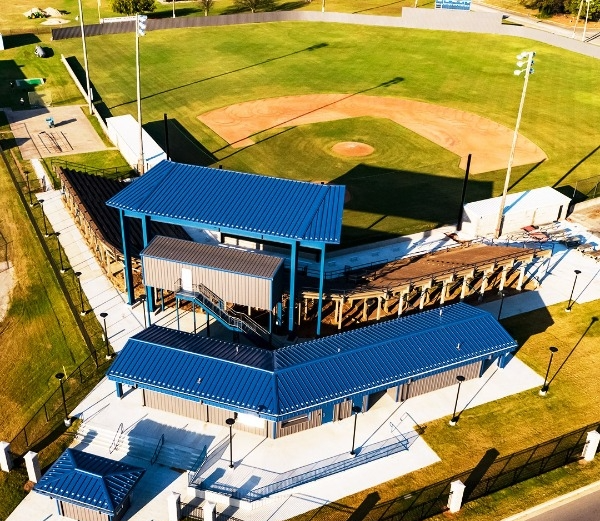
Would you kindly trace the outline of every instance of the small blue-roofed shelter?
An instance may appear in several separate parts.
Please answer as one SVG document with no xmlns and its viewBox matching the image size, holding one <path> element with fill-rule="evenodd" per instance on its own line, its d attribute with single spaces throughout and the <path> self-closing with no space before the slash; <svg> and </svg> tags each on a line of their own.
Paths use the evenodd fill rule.
<svg viewBox="0 0 600 521">
<path fill-rule="evenodd" d="M 120 210 L 125 276 L 129 304 L 134 302 L 128 218 L 141 218 L 145 248 L 151 242 L 151 221 L 194 227 L 258 240 L 284 244 L 290 246 L 290 278 L 288 324 L 290 332 L 294 330 L 294 310 L 299 247 L 314 249 L 320 251 L 320 273 L 317 336 L 320 331 L 326 245 L 340 243 L 345 186 L 318 184 L 171 162 L 165 160 L 107 201 L 107 205 Z M 148 298 L 149 312 L 154 310 L 154 298 Z M 152 288 L 147 287 L 147 295 L 150 297 Z"/>
<path fill-rule="evenodd" d="M 122 384 L 141 387 L 145 404 L 173 412 L 187 410 L 186 415 L 205 421 L 225 425 L 226 418 L 238 415 L 247 430 L 275 438 L 348 417 L 354 404 L 368 410 L 372 396 L 386 391 L 396 402 L 455 383 L 457 374 L 476 379 L 496 360 L 501 368 L 518 345 L 490 313 L 459 302 L 443 308 L 396 319 L 271 351 L 195 335 L 155 325 L 130 338 L 107 373 L 109 379 L 116 382 L 118 395 L 122 396 Z"/>
<path fill-rule="evenodd" d="M 145 471 L 144 469 L 74 449 L 67 449 L 57 460 L 34 487 L 35 492 L 48 496 L 56 500 L 59 515 L 85 521 L 119 521 L 126 512 L 130 505 L 132 490 L 142 477 Z"/>
</svg>

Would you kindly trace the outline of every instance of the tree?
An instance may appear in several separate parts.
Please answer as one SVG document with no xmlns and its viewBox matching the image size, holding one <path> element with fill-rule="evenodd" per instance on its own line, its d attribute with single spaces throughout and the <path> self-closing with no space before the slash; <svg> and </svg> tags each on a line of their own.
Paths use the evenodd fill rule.
<svg viewBox="0 0 600 521">
<path fill-rule="evenodd" d="M 253 14 L 257 11 L 266 11 L 273 10 L 275 6 L 275 0 L 234 0 L 233 4 L 236 9 L 241 10 L 250 10 Z"/>
<path fill-rule="evenodd" d="M 111 5 L 113 12 L 114 12 L 126 15 L 132 15 L 147 12 L 152 12 L 156 9 L 155 0 L 111 0 Z"/>
<path fill-rule="evenodd" d="M 201 5 L 204 10 L 205 17 L 206 15 L 207 17 L 210 10 L 214 5 L 214 0 L 199 0 L 200 5 Z"/>
</svg>

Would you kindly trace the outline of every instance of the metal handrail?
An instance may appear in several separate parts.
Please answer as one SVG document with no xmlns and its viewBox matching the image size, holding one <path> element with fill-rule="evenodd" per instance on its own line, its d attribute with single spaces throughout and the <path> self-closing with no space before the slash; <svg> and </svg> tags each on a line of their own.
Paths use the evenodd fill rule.
<svg viewBox="0 0 600 521">
<path fill-rule="evenodd" d="M 208 288 L 202 284 L 193 284 L 191 292 L 182 288 L 181 283 L 181 279 L 178 279 L 175 285 L 175 293 L 191 293 L 193 297 L 202 307 L 206 307 L 221 319 L 225 323 L 234 328 L 247 334 L 252 333 L 259 336 L 264 339 L 268 340 L 269 335 L 268 331 L 261 326 L 247 315 L 227 307 L 225 302 L 217 295 Z"/>
<path fill-rule="evenodd" d="M 192 467 L 193 472 L 188 473 L 188 484 L 190 487 L 195 480 L 196 480 L 202 469 L 202 466 L 207 457 L 208 451 L 208 447 L 209 446 L 205 445 L 200 454 L 193 464 Z"/>
<path fill-rule="evenodd" d="M 153 455 L 150 461 L 153 466 L 157 459 L 164 444 L 164 434 L 162 434 L 158 442 Z"/>
<path fill-rule="evenodd" d="M 118 427 L 110 447 L 109 448 L 109 453 L 111 453 L 117 450 L 122 435 L 124 430 L 124 427 L 123 423 L 120 423 L 119 427 Z"/>
<path fill-rule="evenodd" d="M 295 469 L 280 475 L 287 476 L 267 485 L 248 491 L 241 491 L 229 485 L 220 483 L 211 483 L 207 490 L 213 490 L 228 495 L 233 498 L 246 500 L 252 502 L 299 485 L 314 481 L 323 477 L 329 476 L 399 452 L 407 450 L 418 437 L 417 433 L 413 432 L 406 436 L 400 442 L 396 437 L 387 439 L 362 448 L 354 457 L 348 457 L 347 453 L 342 454 Z M 199 488 L 203 488 L 204 484 L 200 483 Z"/>
</svg>

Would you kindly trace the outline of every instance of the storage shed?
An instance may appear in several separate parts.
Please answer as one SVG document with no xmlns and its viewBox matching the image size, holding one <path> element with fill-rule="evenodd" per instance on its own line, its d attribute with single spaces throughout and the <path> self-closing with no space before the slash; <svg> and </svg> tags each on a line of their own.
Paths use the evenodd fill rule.
<svg viewBox="0 0 600 521">
<path fill-rule="evenodd" d="M 382 393 L 387 393 L 397 401 L 453 384 L 457 374 L 476 379 L 495 361 L 502 368 L 517 344 L 495 319 L 483 310 L 460 303 L 454 305 L 393 320 L 272 351 L 195 335 L 157 326 L 153 326 L 131 337 L 107 373 L 108 378 L 116 383 L 118 396 L 122 396 L 122 384 L 135 386 L 142 390 L 146 405 L 222 425 L 231 417 L 236 418 L 235 427 L 275 438 L 349 417 L 353 404 L 367 410 Z"/>
<path fill-rule="evenodd" d="M 59 515 L 82 521 L 120 521 L 131 504 L 131 492 L 144 473 L 144 469 L 73 449 L 67 449 L 56 461 L 36 485 L 33 489 L 38 493 L 56 500 Z"/>
<path fill-rule="evenodd" d="M 124 157 L 130 166 L 135 169 L 137 168 L 140 154 L 139 135 L 139 126 L 137 121 L 129 114 L 125 115 L 107 118 L 106 122 L 108 130 L 108 136 Z M 166 153 L 162 149 L 146 131 L 142 129 L 142 138 L 144 158 L 144 172 L 146 172 L 163 160 L 167 159 Z"/>
<path fill-rule="evenodd" d="M 503 215 L 503 224 L 501 230 L 502 234 L 513 232 L 527 226 L 548 224 L 554 221 L 566 218 L 571 199 L 550 187 L 544 187 L 507 195 Z M 464 207 L 462 230 L 474 236 L 486 236 L 495 232 L 501 203 L 501 196 L 488 199 L 467 203 Z"/>
<path fill-rule="evenodd" d="M 156 236 L 141 253 L 143 270 L 143 279 L 146 286 L 173 291 L 184 290 L 192 293 L 197 285 L 203 285 L 226 302 L 271 311 L 276 303 L 280 302 L 284 284 L 283 275 L 283 259 L 279 257 L 251 252 L 224 246 L 215 246 L 161 236 Z"/>
</svg>

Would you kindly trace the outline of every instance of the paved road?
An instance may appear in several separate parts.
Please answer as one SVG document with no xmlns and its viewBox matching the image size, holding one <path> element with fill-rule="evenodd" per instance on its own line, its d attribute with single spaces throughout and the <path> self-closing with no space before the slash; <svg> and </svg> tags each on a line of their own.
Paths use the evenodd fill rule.
<svg viewBox="0 0 600 521">
<path fill-rule="evenodd" d="M 532 517 L 526 517 L 530 521 L 600 521 L 600 490 L 596 492 L 589 494 L 565 504 L 560 505 L 552 509 Z"/>
</svg>

